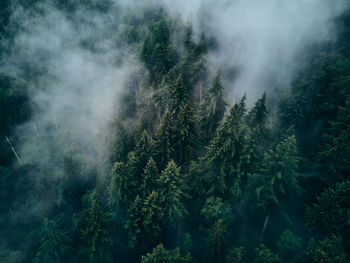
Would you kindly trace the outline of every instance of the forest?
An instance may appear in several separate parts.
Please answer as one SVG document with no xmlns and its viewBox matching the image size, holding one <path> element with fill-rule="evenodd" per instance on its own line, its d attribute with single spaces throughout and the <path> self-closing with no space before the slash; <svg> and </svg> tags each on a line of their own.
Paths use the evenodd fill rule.
<svg viewBox="0 0 350 263">
<path fill-rule="evenodd" d="M 42 0 L 0 0 L 0 263 L 63 263 L 75 262 L 108 263 L 206 263 L 350 263 L 350 4 L 349 0 L 329 1 L 312 0 L 288 1 L 266 0 L 264 4 L 258 1 L 192 1 Z M 199 16 L 189 15 L 194 9 Z"/>
</svg>

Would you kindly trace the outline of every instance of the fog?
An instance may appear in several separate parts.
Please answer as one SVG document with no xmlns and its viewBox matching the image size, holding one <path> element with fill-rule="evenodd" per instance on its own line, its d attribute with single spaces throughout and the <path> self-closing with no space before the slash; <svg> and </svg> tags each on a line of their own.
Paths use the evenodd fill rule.
<svg viewBox="0 0 350 263">
<path fill-rule="evenodd" d="M 108 131 L 107 127 L 117 114 L 120 95 L 126 91 L 126 83 L 145 72 L 139 59 L 140 47 L 126 44 L 120 41 L 120 34 L 126 25 L 122 18 L 128 10 L 130 17 L 141 15 L 146 9 L 162 8 L 170 15 L 168 19 L 184 24 L 192 24 L 196 35 L 203 33 L 216 40 L 216 48 L 205 57 L 211 78 L 220 67 L 223 73 L 223 80 L 228 103 L 232 103 L 246 93 L 249 107 L 265 91 L 272 94 L 278 89 L 290 89 L 293 79 L 306 62 L 301 59 L 300 53 L 313 44 L 336 40 L 337 35 L 334 26 L 335 19 L 346 9 L 347 2 L 343 0 L 307 0 L 291 1 L 271 0 L 267 1 L 249 0 L 214 1 L 210 0 L 178 1 L 125 1 L 111 2 L 106 10 L 93 10 L 78 4 L 76 11 L 64 14 L 49 1 L 39 4 L 33 9 L 24 9 L 14 3 L 10 20 L 10 31 L 15 32 L 13 41 L 1 41 L 4 51 L 1 72 L 16 79 L 19 84 L 29 87 L 30 102 L 33 110 L 30 121 L 18 127 L 16 133 L 20 142 L 15 146 L 24 165 L 37 165 L 43 171 L 55 170 L 57 177 L 62 167 L 61 162 L 63 157 L 70 152 L 83 153 L 90 157 L 90 165 L 98 165 L 99 154 L 104 151 L 103 137 Z"/>
</svg>

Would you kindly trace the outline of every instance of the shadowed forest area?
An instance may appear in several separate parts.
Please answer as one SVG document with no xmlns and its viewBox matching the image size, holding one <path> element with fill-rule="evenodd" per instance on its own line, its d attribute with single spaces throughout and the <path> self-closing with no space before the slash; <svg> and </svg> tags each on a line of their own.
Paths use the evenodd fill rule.
<svg viewBox="0 0 350 263">
<path fill-rule="evenodd" d="M 191 8 L 164 1 L 115 1 L 1 0 L 0 8 L 0 263 L 113 262 L 170 263 L 210 262 L 221 263 L 350 263 L 350 13 L 348 1 L 325 21 L 318 17 L 312 23 L 300 16 L 301 28 L 290 34 L 280 31 L 273 33 L 253 20 L 254 34 L 245 36 L 245 25 L 215 23 L 216 16 L 227 22 L 225 14 L 210 10 L 209 4 L 198 9 L 199 19 L 192 23 L 181 12 Z M 255 35 L 277 44 L 269 49 L 261 42 L 247 44 L 243 39 L 254 39 Z M 291 22 L 281 22 L 283 30 L 291 30 L 298 15 L 288 18 Z M 327 31 L 311 38 L 317 23 Z M 239 34 L 228 37 L 224 32 L 243 28 Z M 231 7 L 245 11 L 245 5 L 256 5 L 256 1 Z M 297 3 L 279 7 L 282 13 Z M 240 52 L 231 54 L 228 46 Z"/>
</svg>

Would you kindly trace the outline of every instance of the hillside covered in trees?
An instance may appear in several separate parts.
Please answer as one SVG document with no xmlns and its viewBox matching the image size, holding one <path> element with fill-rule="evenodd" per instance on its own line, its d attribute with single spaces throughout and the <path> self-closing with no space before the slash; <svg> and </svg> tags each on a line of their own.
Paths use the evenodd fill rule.
<svg viewBox="0 0 350 263">
<path fill-rule="evenodd" d="M 301 21 L 301 29 L 291 33 L 279 32 L 274 35 L 257 21 L 253 21 L 256 35 L 277 44 L 268 48 L 262 43 L 240 42 L 241 33 L 229 38 L 223 32 L 251 28 L 244 25 L 216 23 L 217 31 L 213 30 L 213 21 L 223 13 L 211 13 L 209 2 L 199 9 L 199 19 L 192 23 L 180 15 L 190 6 L 149 1 L 144 3 L 104 0 L 73 1 L 3 0 L 0 4 L 0 263 L 113 262 L 170 263 L 350 263 L 350 13 L 348 0 L 324 24 L 319 17 L 309 23 L 305 17 L 290 16 L 290 23 L 281 22 L 283 30 L 292 30 L 295 20 Z M 262 14 L 265 10 L 254 1 L 226 8 L 243 12 L 255 5 Z M 324 27 L 330 25 L 325 36 L 310 37 L 317 26 Z M 300 4 L 286 0 L 292 4 L 278 7 L 283 18 L 289 8 Z M 224 47 L 228 46 L 241 51 L 234 54 Z M 272 18 L 266 24 L 279 22 Z M 311 2 L 319 6 L 323 5 L 316 0 Z"/>
</svg>

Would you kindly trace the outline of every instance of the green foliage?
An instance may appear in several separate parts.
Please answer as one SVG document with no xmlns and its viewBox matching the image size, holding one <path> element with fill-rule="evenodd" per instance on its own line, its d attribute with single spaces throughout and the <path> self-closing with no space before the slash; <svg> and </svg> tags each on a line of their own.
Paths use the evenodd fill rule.
<svg viewBox="0 0 350 263">
<path fill-rule="evenodd" d="M 226 263 L 246 263 L 247 261 L 247 252 L 245 248 L 243 247 L 236 247 L 234 248 L 229 250 L 226 257 L 225 262 Z"/>
<path fill-rule="evenodd" d="M 68 232 L 62 229 L 62 225 L 59 221 L 51 220 L 45 218 L 43 223 L 41 227 L 38 232 L 38 237 L 40 241 L 40 246 L 36 253 L 35 257 L 33 260 L 34 263 L 38 263 L 42 262 L 44 263 L 49 262 L 53 262 L 57 263 L 62 262 L 67 262 L 67 257 L 72 250 L 70 238 Z"/>
<path fill-rule="evenodd" d="M 162 172 L 159 178 L 158 183 L 160 187 L 160 193 L 164 199 L 165 203 L 164 204 L 164 208 L 168 217 L 173 221 L 175 217 L 183 217 L 187 212 L 183 202 L 186 194 L 183 190 L 183 181 L 184 179 L 174 161 L 170 160 L 166 168 Z"/>
<path fill-rule="evenodd" d="M 350 97 L 346 102 L 345 106 L 341 106 L 338 108 L 336 120 L 334 122 L 330 122 L 330 126 L 327 131 L 323 134 L 323 138 L 324 142 L 321 147 L 321 150 L 318 154 L 317 158 L 319 167 L 325 171 L 328 171 L 326 180 L 332 182 L 346 179 L 350 179 L 348 173 L 350 170 Z"/>
<path fill-rule="evenodd" d="M 158 80 L 165 74 L 170 70 L 175 63 L 176 59 L 176 54 L 175 50 L 171 46 L 170 33 L 167 21 L 163 18 L 153 24 L 150 34 L 145 40 L 142 47 L 141 59 L 145 64 L 149 71 L 151 79 L 151 81 Z"/>
<path fill-rule="evenodd" d="M 273 207 L 280 205 L 280 198 L 285 195 L 287 190 L 295 191 L 299 191 L 300 188 L 298 184 L 299 170 L 299 158 L 297 154 L 297 150 L 296 139 L 294 135 L 291 135 L 279 142 L 274 149 L 265 154 L 264 159 L 262 164 L 261 175 L 257 175 L 256 179 L 260 181 L 260 186 L 258 186 L 256 190 L 258 202 L 258 206 L 268 210 Z"/>
<path fill-rule="evenodd" d="M 226 108 L 226 103 L 223 98 L 223 87 L 221 83 L 221 71 L 219 70 L 213 81 L 213 82 L 210 88 L 206 90 L 204 97 L 203 103 L 201 104 L 200 117 L 200 123 L 201 135 L 204 141 L 208 141 L 214 137 L 216 130 L 220 123 L 223 118 Z"/>
<path fill-rule="evenodd" d="M 254 263 L 277 263 L 281 262 L 279 257 L 275 254 L 268 248 L 263 244 L 262 244 L 257 248 L 255 250 L 255 256 L 253 262 Z"/>
<path fill-rule="evenodd" d="M 265 128 L 265 126 L 267 118 L 267 114 L 266 101 L 267 97 L 266 96 L 266 92 L 264 92 L 263 96 L 256 102 L 254 106 L 249 112 L 247 116 L 247 122 L 250 127 L 254 127 L 259 126 L 261 130 Z"/>
<path fill-rule="evenodd" d="M 169 111 L 165 111 L 159 130 L 155 147 L 156 147 L 156 153 L 158 162 L 157 162 L 160 169 L 166 168 L 165 167 L 170 160 L 173 155 L 174 151 L 174 140 L 175 136 L 173 132 L 173 123 L 174 123 L 171 115 Z"/>
<path fill-rule="evenodd" d="M 317 202 L 311 206 L 307 207 L 306 214 L 306 225 L 314 232 L 329 234 L 334 233 L 345 236 L 349 235 L 350 217 L 350 181 L 345 181 L 341 183 L 337 183 L 335 187 L 331 187 L 324 190 L 317 198 Z"/>
<path fill-rule="evenodd" d="M 295 259 L 296 255 L 301 249 L 303 245 L 303 243 L 302 238 L 301 238 L 297 236 L 292 232 L 288 230 L 284 230 L 286 231 L 283 231 L 280 238 L 276 243 L 277 247 L 278 247 L 279 255 L 287 262 L 295 262 L 291 259 Z"/>
<path fill-rule="evenodd" d="M 130 185 L 130 180 L 127 168 L 125 164 L 123 163 L 117 163 L 119 162 L 115 163 L 110 173 L 111 179 L 110 183 L 108 187 L 108 205 L 111 207 L 117 208 L 120 202 L 125 200 L 127 196 Z"/>
<path fill-rule="evenodd" d="M 81 240 L 80 253 L 87 257 L 88 261 L 93 262 L 111 262 L 111 256 L 108 248 L 112 245 L 112 240 L 109 235 L 109 231 L 112 221 L 111 217 L 103 208 L 99 203 L 94 193 L 87 197 L 87 207 L 83 209 L 77 220 L 77 226 L 80 232 Z"/>
<path fill-rule="evenodd" d="M 191 257 L 189 254 L 185 255 L 181 254 L 180 249 L 178 248 L 171 250 L 166 250 L 162 244 L 159 244 L 157 247 L 153 248 L 153 249 L 152 253 L 147 253 L 147 255 L 141 257 L 141 263 L 191 263 L 192 261 Z"/>
<path fill-rule="evenodd" d="M 206 201 L 202 208 L 200 213 L 205 219 L 208 224 L 212 224 L 216 222 L 217 220 L 222 219 L 228 225 L 232 223 L 234 219 L 234 217 L 232 209 L 228 203 L 224 203 L 222 199 L 223 198 L 210 196 Z"/>
<path fill-rule="evenodd" d="M 142 196 L 146 196 L 152 192 L 152 190 L 157 189 L 157 181 L 159 178 L 159 174 L 157 166 L 155 162 L 151 156 L 144 170 L 142 177 L 142 184 L 140 188 L 140 193 L 141 191 Z"/>
<path fill-rule="evenodd" d="M 219 262 L 217 263 L 223 262 L 227 243 L 228 232 L 227 227 L 222 219 L 218 219 L 212 226 L 209 231 L 209 238 L 210 254 L 210 258 L 212 261 Z"/>
<path fill-rule="evenodd" d="M 207 150 L 206 160 L 211 164 L 215 170 L 214 173 L 209 179 L 211 187 L 210 193 L 224 193 L 227 188 L 227 183 L 233 180 L 233 178 L 236 174 L 237 168 L 242 150 L 245 143 L 245 136 L 247 131 L 247 127 L 243 122 L 245 111 L 245 97 L 243 97 L 240 102 L 231 107 L 230 113 L 223 124 L 218 130 L 217 134 L 210 143 Z"/>
<path fill-rule="evenodd" d="M 306 252 L 306 256 L 307 262 L 316 263 L 349 263 L 348 258 L 343 246 L 341 238 L 337 236 L 332 234 L 330 237 L 326 237 L 323 241 L 316 241 L 315 239 L 311 239 L 308 245 Z"/>
</svg>

